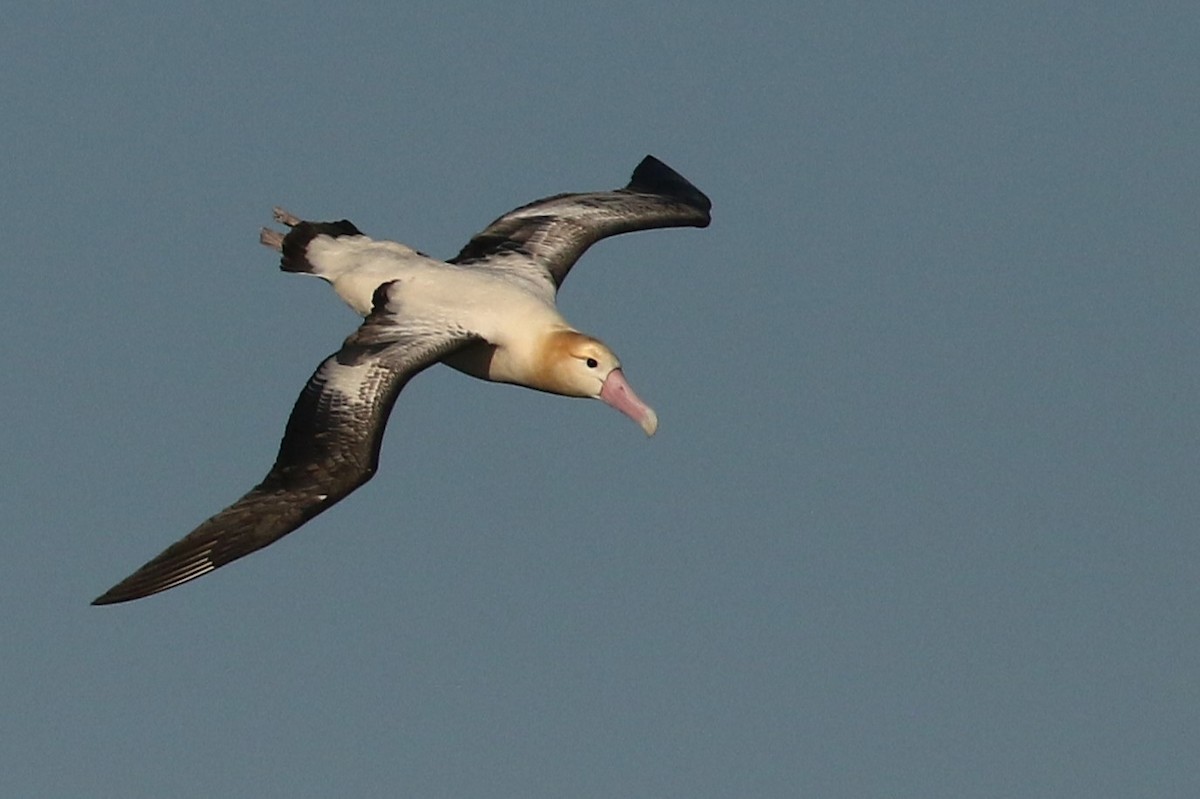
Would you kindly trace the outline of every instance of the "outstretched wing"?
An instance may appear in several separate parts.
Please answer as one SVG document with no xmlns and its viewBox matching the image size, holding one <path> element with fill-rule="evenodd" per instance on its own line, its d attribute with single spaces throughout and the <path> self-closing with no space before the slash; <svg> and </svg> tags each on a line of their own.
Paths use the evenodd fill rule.
<svg viewBox="0 0 1200 799">
<path fill-rule="evenodd" d="M 536 201 L 506 213 L 473 238 L 450 263 L 466 265 L 475 264 L 531 278 L 543 284 L 548 281 L 556 291 L 576 261 L 594 243 L 604 238 L 633 231 L 669 227 L 706 227 L 710 222 L 711 200 L 685 178 L 652 156 L 646 156 L 635 170 L 628 185 L 614 191 L 562 194 Z"/>
<path fill-rule="evenodd" d="M 461 331 L 415 334 L 407 330 L 387 302 L 389 282 L 376 291 L 376 307 L 356 333 L 346 340 L 342 348 L 322 362 L 299 395 L 287 424 L 276 461 L 263 481 L 240 499 L 205 522 L 94 601 L 96 605 L 124 602 L 166 590 L 201 576 L 280 539 L 355 490 L 374 475 L 387 419 L 400 390 L 415 375 L 472 339 Z"/>
</svg>

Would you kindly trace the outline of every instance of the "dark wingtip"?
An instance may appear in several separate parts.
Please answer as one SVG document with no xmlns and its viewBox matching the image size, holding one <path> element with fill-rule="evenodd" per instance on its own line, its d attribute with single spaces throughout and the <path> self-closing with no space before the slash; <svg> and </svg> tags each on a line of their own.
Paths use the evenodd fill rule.
<svg viewBox="0 0 1200 799">
<path fill-rule="evenodd" d="M 140 593 L 132 594 L 122 590 L 125 581 L 123 581 L 95 599 L 90 604 L 93 606 L 101 606 L 120 603 L 139 598 L 145 595 Z"/>
<path fill-rule="evenodd" d="M 91 602 L 92 606 L 101 606 L 122 603 L 138 599 L 158 593 L 173 585 L 157 586 L 152 582 L 148 584 L 143 576 L 144 567 L 114 586 Z"/>
<path fill-rule="evenodd" d="M 626 189 L 636 191 L 672 197 L 684 202 L 708 215 L 712 206 L 711 200 L 700 190 L 680 174 L 652 155 L 647 155 L 637 166 Z"/>
<path fill-rule="evenodd" d="M 280 267 L 284 272 L 309 273 L 313 271 L 313 267 L 307 258 L 307 249 L 310 242 L 319 235 L 326 235 L 331 237 L 363 235 L 359 229 L 348 220 L 343 219 L 335 222 L 314 222 L 300 221 L 284 236 L 281 246 L 282 257 Z"/>
</svg>

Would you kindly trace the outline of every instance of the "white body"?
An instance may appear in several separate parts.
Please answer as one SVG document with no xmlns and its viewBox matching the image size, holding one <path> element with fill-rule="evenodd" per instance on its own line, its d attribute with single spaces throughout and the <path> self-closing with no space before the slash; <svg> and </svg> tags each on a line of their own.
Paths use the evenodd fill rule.
<svg viewBox="0 0 1200 799">
<path fill-rule="evenodd" d="M 378 286 L 395 281 L 387 297 L 397 316 L 396 324 L 417 335 L 449 330 L 469 332 L 485 340 L 447 358 L 445 363 L 470 375 L 495 382 L 528 384 L 530 375 L 540 372 L 547 335 L 572 329 L 557 310 L 551 288 L 513 274 L 470 265 L 458 265 L 432 259 L 403 244 L 360 236 L 317 236 L 308 246 L 308 257 L 313 267 L 311 274 L 328 281 L 340 298 L 363 317 L 370 315 Z"/>
</svg>

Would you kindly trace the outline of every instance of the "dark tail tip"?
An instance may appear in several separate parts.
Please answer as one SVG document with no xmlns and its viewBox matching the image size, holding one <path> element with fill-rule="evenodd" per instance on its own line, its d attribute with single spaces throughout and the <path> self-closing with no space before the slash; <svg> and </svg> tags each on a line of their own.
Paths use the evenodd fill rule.
<svg viewBox="0 0 1200 799">
<path fill-rule="evenodd" d="M 325 235 L 335 238 L 341 236 L 354 236 L 363 235 L 359 229 L 348 220 L 343 219 L 335 222 L 312 222 L 302 221 L 296 224 L 283 238 L 281 248 L 282 253 L 281 266 L 282 271 L 297 273 L 312 273 L 313 267 L 307 258 L 307 249 L 310 242 L 318 236 Z"/>
</svg>

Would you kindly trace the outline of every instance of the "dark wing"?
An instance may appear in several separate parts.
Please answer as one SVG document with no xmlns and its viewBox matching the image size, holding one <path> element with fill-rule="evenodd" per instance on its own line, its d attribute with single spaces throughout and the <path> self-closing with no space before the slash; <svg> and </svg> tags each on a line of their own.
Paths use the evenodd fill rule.
<svg viewBox="0 0 1200 799">
<path fill-rule="evenodd" d="M 407 334 L 385 307 L 389 283 L 376 291 L 376 309 L 340 350 L 323 361 L 300 394 L 289 419 L 276 461 L 264 480 L 240 499 L 211 518 L 94 601 L 96 605 L 118 603 L 147 596 L 185 583 L 276 541 L 331 506 L 371 478 L 377 468 L 381 442 L 388 416 L 401 389 L 412 377 L 471 339 L 460 332 L 436 336 Z"/>
<path fill-rule="evenodd" d="M 633 231 L 669 227 L 706 227 L 710 222 L 711 200 L 685 178 L 652 156 L 646 156 L 634 171 L 631 181 L 624 188 L 603 192 L 562 194 L 536 201 L 503 215 L 474 237 L 450 263 L 482 265 L 544 282 L 548 279 L 556 291 L 571 268 L 588 247 L 603 238 Z"/>
</svg>

